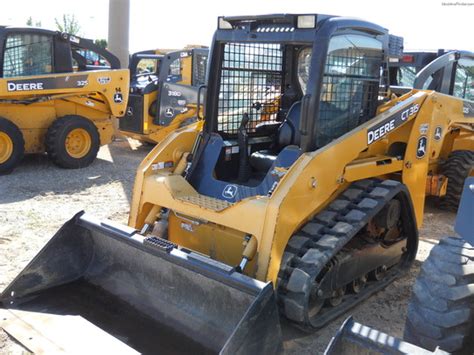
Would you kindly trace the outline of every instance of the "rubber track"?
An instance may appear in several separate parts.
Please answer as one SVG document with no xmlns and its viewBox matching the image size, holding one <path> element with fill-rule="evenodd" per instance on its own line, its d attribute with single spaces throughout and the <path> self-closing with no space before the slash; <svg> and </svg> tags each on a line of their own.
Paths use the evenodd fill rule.
<svg viewBox="0 0 474 355">
<path fill-rule="evenodd" d="M 290 239 L 284 253 L 278 280 L 278 299 L 281 313 L 304 329 L 317 329 L 323 326 L 345 311 L 385 286 L 395 278 L 388 275 L 385 280 L 378 281 L 376 287 L 365 287 L 364 291 L 354 296 L 351 302 L 344 301 L 329 313 L 319 319 L 317 324 L 310 324 L 306 305 L 312 285 L 317 276 L 322 273 L 325 267 L 352 238 L 396 195 L 406 188 L 400 182 L 389 180 L 368 179 L 359 181 L 353 184 L 326 208 L 318 214 L 300 230 L 293 235 Z"/>
<path fill-rule="evenodd" d="M 474 151 L 469 151 L 461 150 L 459 151 L 455 151 L 451 153 L 446 161 L 441 168 L 442 173 L 448 178 L 448 185 L 446 195 L 440 199 L 439 207 L 443 209 L 456 212 L 459 204 L 463 188 L 465 178 L 468 176 L 469 172 L 474 166 Z"/>
<path fill-rule="evenodd" d="M 414 286 L 411 300 L 409 304 L 404 336 L 405 340 L 432 351 L 438 346 L 443 350 L 458 354 L 472 354 L 474 347 L 474 246 L 459 238 L 448 237 L 441 240 L 439 244 L 433 248 L 428 258 L 423 264 Z"/>
</svg>

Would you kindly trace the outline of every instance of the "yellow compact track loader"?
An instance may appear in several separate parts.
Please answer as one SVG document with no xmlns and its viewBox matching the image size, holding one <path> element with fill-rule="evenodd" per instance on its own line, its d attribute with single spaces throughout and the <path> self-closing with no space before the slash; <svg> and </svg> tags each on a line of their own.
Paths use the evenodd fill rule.
<svg viewBox="0 0 474 355">
<path fill-rule="evenodd" d="M 8 173 L 20 162 L 24 154 L 34 154 L 47 152 L 52 161 L 63 168 L 81 168 L 89 165 L 95 159 L 100 146 L 110 143 L 114 134 L 112 119 L 124 115 L 127 104 L 129 80 L 128 70 L 120 70 L 120 64 L 117 58 L 109 52 L 95 45 L 92 41 L 64 33 L 34 28 L 0 27 L 0 41 L 2 45 L 0 53 L 0 173 Z"/>
<path fill-rule="evenodd" d="M 197 95 L 200 86 L 204 84 L 209 50 L 203 47 L 197 47 L 176 51 L 168 51 L 160 50 L 139 52 L 132 55 L 130 62 L 130 91 L 128 105 L 125 116 L 119 122 L 120 131 L 124 135 L 145 142 L 153 144 L 159 143 L 171 132 L 197 120 Z"/>
<path fill-rule="evenodd" d="M 451 182 L 440 173 L 440 165 L 458 158 L 469 160 L 473 149 L 474 102 L 470 88 L 474 59 L 471 53 L 452 53 L 443 63 L 424 70 L 425 84 L 438 79 L 448 92 L 414 89 L 399 97 L 390 94 L 387 64 L 390 56 L 402 56 L 402 40 L 378 25 L 361 20 L 325 15 L 282 15 L 220 17 L 210 53 L 204 120 L 172 132 L 153 149 L 137 170 L 129 226 L 122 226 L 81 213 L 68 222 L 1 295 L 3 328 L 32 349 L 40 348 L 41 338 L 54 339 L 50 329 L 61 327 L 61 315 L 79 315 L 68 320 L 91 334 L 105 334 L 88 323 L 98 326 L 123 346 L 150 353 L 208 352 L 225 354 L 246 353 L 275 353 L 281 342 L 277 310 L 298 328 L 315 331 L 393 281 L 410 267 L 415 257 L 426 195 L 444 195 Z M 85 348 L 93 342 L 62 338 L 50 346 Z M 34 327 L 35 337 L 16 330 Z"/>
</svg>

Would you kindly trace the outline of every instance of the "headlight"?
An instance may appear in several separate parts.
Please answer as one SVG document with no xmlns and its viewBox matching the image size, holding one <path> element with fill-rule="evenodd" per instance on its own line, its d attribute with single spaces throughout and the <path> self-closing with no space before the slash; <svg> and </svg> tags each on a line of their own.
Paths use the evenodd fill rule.
<svg viewBox="0 0 474 355">
<path fill-rule="evenodd" d="M 316 16 L 314 15 L 302 15 L 297 17 L 297 28 L 315 28 L 316 22 Z"/>
<path fill-rule="evenodd" d="M 218 22 L 218 29 L 231 29 L 233 28 L 231 24 L 227 21 L 226 21 L 221 17 L 219 17 Z"/>
</svg>

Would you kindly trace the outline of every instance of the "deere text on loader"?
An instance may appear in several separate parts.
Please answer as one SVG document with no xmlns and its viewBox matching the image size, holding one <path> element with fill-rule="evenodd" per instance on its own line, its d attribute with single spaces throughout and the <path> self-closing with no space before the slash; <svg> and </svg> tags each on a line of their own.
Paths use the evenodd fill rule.
<svg viewBox="0 0 474 355">
<path fill-rule="evenodd" d="M 123 135 L 131 137 L 140 141 L 155 144 L 162 141 L 169 133 L 188 124 L 196 122 L 197 118 L 197 95 L 199 88 L 205 81 L 208 53 L 209 49 L 200 47 L 166 52 L 162 50 L 138 52 L 132 55 L 129 66 L 131 79 L 129 99 L 126 114 L 119 122 L 120 131 Z M 169 83 L 179 84 L 170 89 Z"/>
<path fill-rule="evenodd" d="M 390 56 L 401 56 L 401 50 L 385 28 L 363 20 L 312 14 L 220 17 L 210 53 L 204 126 L 190 125 L 171 133 L 149 153 L 137 171 L 129 225 L 122 226 L 81 213 L 68 222 L 2 294 L 4 326 L 14 337 L 22 323 L 35 324 L 36 317 L 49 319 L 66 314 L 79 315 L 141 352 L 179 352 L 189 342 L 216 353 L 271 353 L 277 350 L 281 341 L 276 309 L 296 326 L 313 332 L 384 287 L 409 268 L 415 258 L 428 183 L 434 167 L 447 158 L 458 140 L 472 151 L 474 108 L 470 96 L 455 97 L 428 90 L 414 90 L 398 98 L 389 97 L 387 62 Z M 114 314 L 120 312 L 128 315 L 120 323 Z M 466 70 L 456 61 L 451 62 L 452 69 Z M 174 336 L 156 329 L 172 329 Z M 437 127 L 441 128 L 440 139 L 436 138 Z M 25 338 L 31 348 L 36 342 Z"/>
<path fill-rule="evenodd" d="M 120 64 L 117 58 L 109 52 L 95 45 L 92 41 L 64 33 L 34 28 L 0 27 L 0 41 L 2 45 L 0 53 L 0 173 L 10 172 L 21 160 L 24 154 L 35 154 L 47 152 L 52 161 L 63 168 L 81 168 L 89 165 L 95 158 L 100 146 L 110 143 L 114 134 L 112 119 L 124 115 L 127 103 L 129 79 L 127 70 L 120 70 Z"/>
</svg>

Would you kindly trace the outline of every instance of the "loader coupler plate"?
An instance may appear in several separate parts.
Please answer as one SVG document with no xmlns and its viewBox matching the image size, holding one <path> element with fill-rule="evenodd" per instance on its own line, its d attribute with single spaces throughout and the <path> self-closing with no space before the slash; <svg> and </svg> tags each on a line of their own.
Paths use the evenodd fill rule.
<svg viewBox="0 0 474 355">
<path fill-rule="evenodd" d="M 336 334 L 331 340 L 323 355 L 431 355 L 448 355 L 444 351 L 437 349 L 434 353 L 377 330 L 361 324 L 354 321 L 352 317 L 348 317 Z"/>
<path fill-rule="evenodd" d="M 32 261 L 4 291 L 0 299 L 4 308 L 16 317 L 21 318 L 21 314 L 56 317 L 54 324 L 58 323 L 57 316 L 76 316 L 118 340 L 128 347 L 140 353 L 218 353 L 222 354 L 276 352 L 281 344 L 281 333 L 272 285 L 263 283 L 235 272 L 228 266 L 189 251 L 174 249 L 167 252 L 146 242 L 130 228 L 99 221 L 85 214 L 79 214 L 65 225 Z M 80 338 L 81 332 L 77 329 L 69 329 Z M 13 337 L 22 338 L 5 328 Z M 40 334 L 45 334 L 46 329 L 39 329 Z M 47 327 L 48 322 L 43 322 L 42 327 Z M 63 348 L 68 346 L 58 342 Z"/>
</svg>

